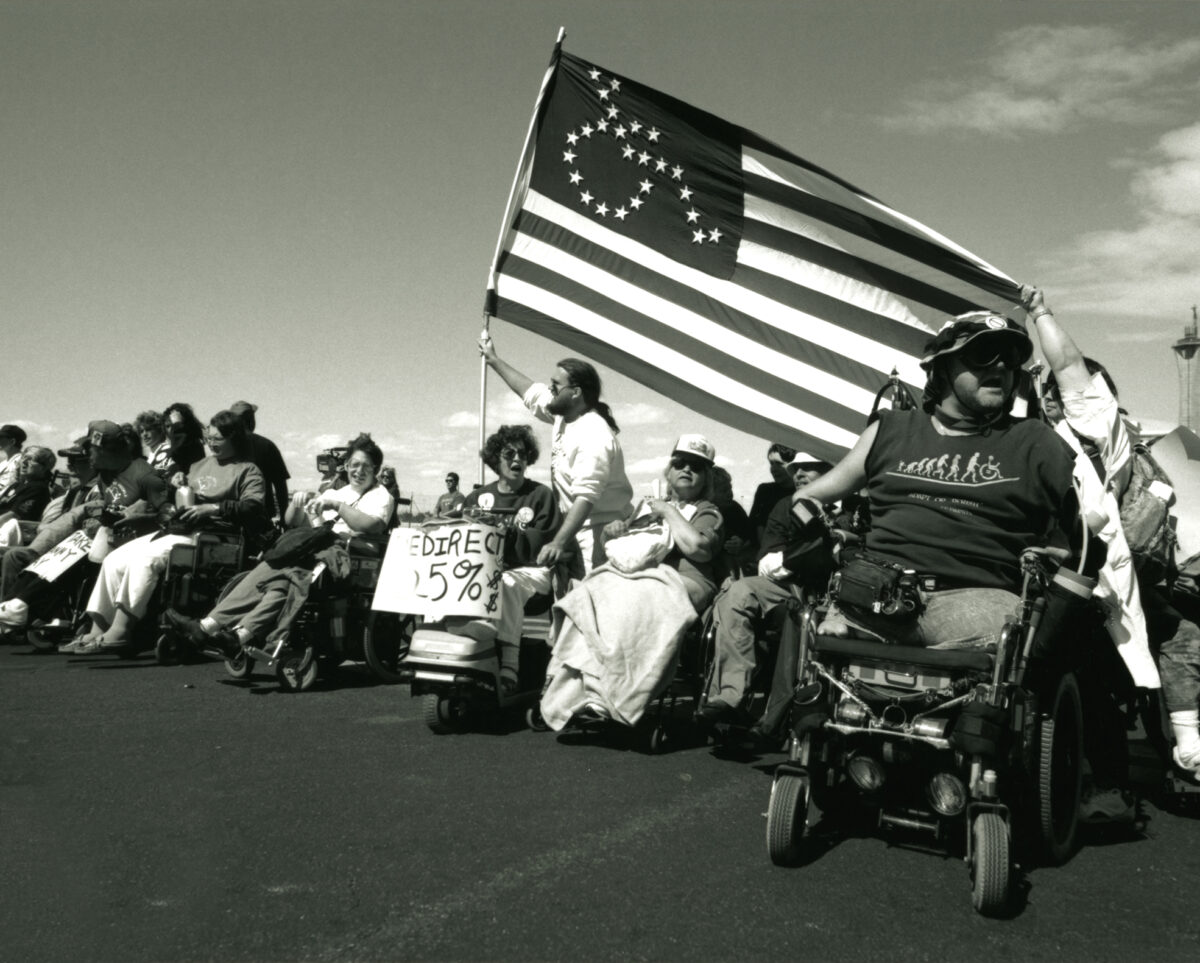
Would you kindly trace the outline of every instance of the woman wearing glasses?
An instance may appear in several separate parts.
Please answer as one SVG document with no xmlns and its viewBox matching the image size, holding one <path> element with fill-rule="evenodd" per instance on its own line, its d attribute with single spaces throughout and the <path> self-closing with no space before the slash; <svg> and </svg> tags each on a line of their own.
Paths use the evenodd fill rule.
<svg viewBox="0 0 1200 963">
<path fill-rule="evenodd" d="M 550 566 L 538 563 L 539 554 L 559 528 L 561 517 L 552 491 L 547 486 L 526 478 L 526 471 L 539 457 L 539 449 L 531 429 L 525 425 L 503 425 L 486 440 L 481 456 L 485 464 L 498 475 L 497 480 L 473 491 L 466 496 L 462 511 L 469 516 L 473 510 L 502 514 L 506 529 L 503 551 L 500 620 L 486 623 L 479 619 L 473 624 L 494 632 L 499 647 L 501 683 L 508 692 L 516 691 L 518 681 L 519 654 L 525 604 L 536 595 L 550 594 L 552 587 Z"/>
<path fill-rule="evenodd" d="M 191 466 L 183 480 L 194 496 L 195 505 L 171 511 L 171 531 L 141 536 L 106 555 L 86 609 L 92 620 L 91 628 L 65 650 L 79 655 L 107 649 L 122 649 L 130 644 L 133 627 L 144 617 L 173 545 L 193 541 L 195 531 L 214 521 L 232 524 L 251 536 L 261 535 L 266 523 L 263 507 L 265 484 L 259 470 L 248 459 L 249 446 L 246 431 L 237 415 L 224 409 L 213 416 L 205 432 L 205 441 L 211 453 Z"/>
<path fill-rule="evenodd" d="M 678 650 L 685 631 L 711 602 L 725 574 L 721 550 L 724 540 L 724 521 L 712 498 L 715 449 L 703 435 L 684 434 L 676 442 L 665 472 L 666 496 L 647 498 L 631 516 L 610 523 L 604 532 L 614 562 L 598 568 L 555 605 L 564 616 L 548 671 L 549 681 L 541 702 L 541 712 L 550 728 L 562 729 L 574 716 L 609 718 L 626 725 L 635 725 L 649 703 L 671 682 Z M 618 569 L 616 559 L 620 538 L 638 531 L 645 517 L 661 522 L 669 537 L 669 547 L 647 556 L 647 564 L 639 569 L 623 560 Z M 657 564 L 648 560 L 662 555 Z"/>
<path fill-rule="evenodd" d="M 225 590 L 224 596 L 204 618 L 196 621 L 168 608 L 166 618 L 200 648 L 215 646 L 232 658 L 242 646 L 265 641 L 278 627 L 288 625 L 308 597 L 313 580 L 313 562 L 307 559 L 294 565 L 263 561 Z M 382 538 L 396 505 L 390 492 L 377 480 L 385 457 L 370 435 L 363 432 L 348 444 L 343 464 L 348 484 L 318 493 L 296 492 L 285 514 L 285 525 L 295 528 L 313 527 L 326 524 L 345 542 L 357 534 Z"/>
<path fill-rule="evenodd" d="M 563 520 L 558 532 L 539 552 L 538 564 L 552 566 L 574 555 L 578 548 L 578 561 L 573 574 L 582 575 L 604 561 L 602 530 L 609 523 L 627 516 L 631 507 L 632 488 L 625 472 L 623 451 L 617 436 L 619 429 L 608 405 L 600 400 L 601 381 L 594 367 L 581 359 L 567 358 L 558 363 L 549 384 L 536 383 L 497 356 L 491 336 L 485 333 L 478 345 L 485 362 L 496 371 L 536 418 L 552 424 L 551 482 Z"/>
</svg>

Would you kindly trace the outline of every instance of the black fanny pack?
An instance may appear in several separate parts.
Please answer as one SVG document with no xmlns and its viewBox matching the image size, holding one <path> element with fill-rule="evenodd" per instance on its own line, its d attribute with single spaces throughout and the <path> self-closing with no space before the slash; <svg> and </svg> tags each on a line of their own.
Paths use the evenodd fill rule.
<svg viewBox="0 0 1200 963">
<path fill-rule="evenodd" d="M 847 560 L 840 570 L 834 573 L 831 582 L 831 594 L 839 606 L 900 621 L 912 621 L 922 612 L 917 572 L 867 552 L 858 552 Z"/>
</svg>

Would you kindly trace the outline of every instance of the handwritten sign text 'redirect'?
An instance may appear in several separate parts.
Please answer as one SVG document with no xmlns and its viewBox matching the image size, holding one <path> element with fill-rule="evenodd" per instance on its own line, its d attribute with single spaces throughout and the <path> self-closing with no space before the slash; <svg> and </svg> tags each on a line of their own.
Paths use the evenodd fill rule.
<svg viewBox="0 0 1200 963">
<path fill-rule="evenodd" d="M 502 529 L 489 525 L 466 520 L 458 522 L 440 522 L 428 528 L 401 528 L 392 532 L 374 596 L 373 609 L 422 615 L 427 618 L 454 616 L 498 618 L 500 613 L 501 556 L 503 540 Z"/>
</svg>

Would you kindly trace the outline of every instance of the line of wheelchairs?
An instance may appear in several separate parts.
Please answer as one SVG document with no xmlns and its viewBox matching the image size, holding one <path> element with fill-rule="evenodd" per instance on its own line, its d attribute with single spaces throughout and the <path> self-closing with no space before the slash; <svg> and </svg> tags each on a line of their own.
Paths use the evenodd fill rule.
<svg viewBox="0 0 1200 963">
<path fill-rule="evenodd" d="M 1059 865 L 1070 858 L 1079 844 L 1084 765 L 1084 708 L 1075 670 L 1086 663 L 1094 635 L 1085 577 L 1048 554 L 1031 551 L 1021 558 L 1024 581 L 1021 599 L 994 648 L 937 649 L 818 632 L 830 592 L 796 587 L 761 643 L 759 663 L 736 721 L 707 724 L 703 713 L 714 669 L 716 628 L 711 607 L 683 638 L 673 674 L 634 727 L 587 715 L 572 720 L 563 733 L 622 734 L 644 751 L 661 752 L 710 744 L 735 754 L 785 752 L 788 758 L 774 768 L 767 813 L 766 840 L 769 858 L 777 865 L 807 865 L 839 838 L 852 833 L 885 831 L 893 842 L 961 857 L 969 869 L 974 909 L 984 915 L 1002 915 L 1013 909 L 1018 866 Z M 424 702 L 424 720 L 434 733 L 465 732 L 511 710 L 523 709 L 528 726 L 543 730 L 538 704 L 548 658 L 546 612 L 553 598 L 542 595 L 527 611 L 518 690 L 507 694 L 500 686 L 497 648 L 490 640 L 458 635 L 439 622 L 418 627 L 397 673 Z M 1142 723 L 1152 740 L 1163 731 L 1155 710 L 1141 703 Z M 898 602 L 877 586 L 877 611 Z M 829 584 L 836 590 L 842 573 L 835 571 Z"/>
<path fill-rule="evenodd" d="M 400 681 L 397 669 L 415 624 L 411 618 L 372 611 L 371 605 L 387 539 L 356 535 L 347 541 L 348 570 L 338 579 L 321 563 L 313 560 L 311 586 L 302 605 L 270 637 L 228 651 L 213 645 L 198 645 L 175 625 L 168 612 L 199 620 L 250 572 L 259 555 L 250 556 L 244 534 L 233 525 L 206 519 L 189 543 L 172 546 L 149 611 L 136 625 L 128 644 L 100 651 L 124 660 L 151 654 L 161 666 L 212 659 L 223 662 L 227 674 L 236 679 L 248 679 L 256 671 L 274 675 L 283 691 L 300 692 L 311 688 L 320 676 L 330 679 L 345 661 L 365 662 L 374 677 L 389 685 Z M 94 541 L 80 530 L 25 570 L 45 581 L 24 632 L 26 641 L 38 652 L 56 652 L 88 626 L 87 603 L 100 567 L 100 555 L 92 551 Z M 149 516 L 102 518 L 114 546 L 154 530 L 157 521 Z"/>
</svg>

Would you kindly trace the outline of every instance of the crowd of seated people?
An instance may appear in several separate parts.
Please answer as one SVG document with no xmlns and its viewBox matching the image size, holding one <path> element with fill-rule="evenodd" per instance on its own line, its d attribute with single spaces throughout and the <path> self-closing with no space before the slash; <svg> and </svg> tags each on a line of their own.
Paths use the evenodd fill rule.
<svg viewBox="0 0 1200 963">
<path fill-rule="evenodd" d="M 1119 668 L 1141 690 L 1164 687 L 1175 733 L 1177 768 L 1200 772 L 1200 628 L 1173 608 L 1169 589 L 1132 575 L 1115 511 L 1129 478 L 1130 422 L 1119 416 L 1114 385 L 1065 335 L 1035 289 L 1026 289 L 1027 326 L 991 312 L 960 314 L 929 340 L 921 363 L 928 377 L 920 407 L 883 411 L 835 466 L 777 443 L 767 450 L 773 480 L 758 487 L 749 516 L 740 510 L 711 444 L 699 434 L 681 434 L 664 470 L 665 494 L 633 504 L 615 419 L 600 398 L 600 378 L 587 362 L 564 358 L 545 384 L 532 381 L 499 358 L 489 335 L 479 350 L 537 419 L 552 425 L 551 487 L 537 486 L 524 475 L 539 453 L 534 429 L 507 425 L 489 439 L 481 455 L 498 480 L 464 495 L 453 472 L 440 504 L 450 513 L 496 507 L 531 508 L 538 521 L 517 550 L 506 551 L 506 593 L 515 612 L 531 594 L 550 592 L 552 569 L 570 573 L 570 589 L 555 602 L 556 628 L 542 715 L 556 728 L 583 712 L 633 724 L 668 676 L 681 634 L 711 606 L 727 576 L 746 579 L 719 597 L 716 668 L 709 684 L 707 712 L 715 718 L 736 717 L 755 669 L 758 622 L 785 600 L 796 575 L 784 561 L 787 542 L 828 523 L 835 505 L 859 496 L 869 507 L 868 553 L 918 572 L 920 587 L 913 618 L 899 621 L 832 600 L 819 631 L 939 648 L 991 647 L 1018 600 L 1022 553 L 1037 546 L 1061 557 L 1070 552 L 1079 509 L 1108 551 L 1096 570 L 1098 604 L 1105 607 Z M 66 647 L 80 653 L 124 647 L 147 606 L 171 548 L 213 520 L 241 530 L 252 544 L 270 530 L 326 524 L 343 537 L 383 534 L 394 521 L 398 492 L 378 447 L 365 435 L 327 454 L 318 491 L 287 495 L 288 471 L 275 444 L 255 433 L 255 405 L 240 401 L 202 423 L 187 403 L 141 413 L 129 425 L 95 420 L 86 437 L 59 451 L 73 480 L 69 492 L 55 489 L 53 449 L 26 445 L 26 432 L 14 424 L 0 425 L 0 627 L 21 628 L 42 587 L 22 570 L 73 532 L 112 532 L 115 546 L 103 560 L 87 605 L 92 627 Z M 304 572 L 274 570 L 246 578 L 241 589 L 197 622 L 173 614 L 183 632 L 229 651 L 263 635 L 278 619 Z M 1035 330 L 1052 371 L 1049 408 L 1064 422 L 1057 435 L 1042 417 L 1019 418 L 1010 409 L 1031 350 Z M 513 685 L 519 622 L 497 624 L 504 684 Z M 619 652 L 623 678 L 609 678 L 600 653 Z M 1116 797 L 1100 808 L 1124 809 L 1125 785 L 1116 779 Z M 152 517 L 158 528 L 143 535 L 130 521 Z"/>
<path fill-rule="evenodd" d="M 54 585 L 30 566 L 53 549 L 83 536 L 92 551 L 78 560 L 94 581 L 87 599 L 88 630 L 59 648 L 76 655 L 128 649 L 138 622 L 145 617 L 173 546 L 193 540 L 198 531 L 212 528 L 241 534 L 251 558 L 283 529 L 323 525 L 344 538 L 354 534 L 383 535 L 396 518 L 394 472 L 387 486 L 379 480 L 384 455 L 367 434 L 336 450 L 333 467 L 319 491 L 286 496 L 287 469 L 274 443 L 251 432 L 253 405 L 218 411 L 205 426 L 187 403 L 174 402 L 160 412 L 143 410 L 131 423 L 93 420 L 87 433 L 59 452 L 26 443 L 26 433 L 16 425 L 0 426 L 0 444 L 7 449 L 4 461 L 12 480 L 0 490 L 0 633 L 14 636 L 40 618 L 42 603 L 53 597 Z M 271 518 L 266 474 L 253 460 L 257 452 L 277 484 L 273 493 L 280 510 Z M 65 485 L 54 484 L 57 457 L 66 460 Z M 241 623 L 230 626 L 235 639 L 243 635 Z"/>
</svg>

